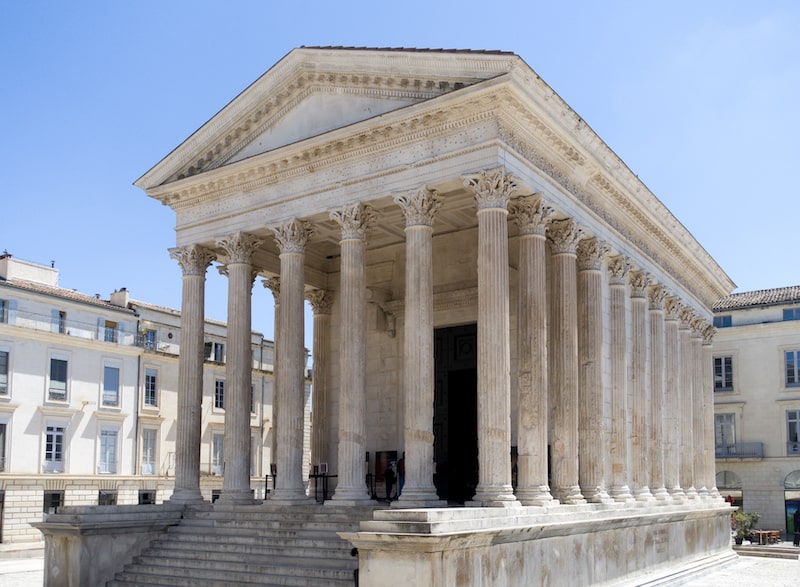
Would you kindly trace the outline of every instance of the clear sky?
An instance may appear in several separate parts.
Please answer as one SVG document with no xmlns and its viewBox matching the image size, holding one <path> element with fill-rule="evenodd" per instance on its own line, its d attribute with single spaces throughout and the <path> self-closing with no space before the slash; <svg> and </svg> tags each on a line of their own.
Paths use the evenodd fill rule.
<svg viewBox="0 0 800 587">
<path fill-rule="evenodd" d="M 438 1 L 312 1 L 57 0 L 5 1 L 0 4 L 0 247 L 18 258 L 58 267 L 61 286 L 104 297 L 124 286 L 134 299 L 179 309 L 181 296 L 181 269 L 166 251 L 174 245 L 174 213 L 131 184 L 294 47 L 331 45 L 385 47 L 498 49 L 516 52 L 587 122 L 692 233 L 743 291 L 800 284 L 795 263 L 798 230 L 793 211 L 799 195 L 793 174 L 800 168 L 800 1 L 679 0 Z M 226 321 L 227 280 L 211 268 L 207 280 L 207 317 Z M 273 333 L 271 293 L 256 283 L 252 326 L 270 338 Z"/>
</svg>

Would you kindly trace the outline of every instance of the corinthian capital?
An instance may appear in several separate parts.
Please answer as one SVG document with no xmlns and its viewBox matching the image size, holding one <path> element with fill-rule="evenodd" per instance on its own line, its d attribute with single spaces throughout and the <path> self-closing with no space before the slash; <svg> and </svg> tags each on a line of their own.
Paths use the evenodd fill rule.
<svg viewBox="0 0 800 587">
<path fill-rule="evenodd" d="M 509 200 L 513 193 L 517 189 L 517 185 L 512 176 L 508 175 L 503 167 L 498 167 L 494 169 L 463 177 L 464 185 L 471 188 L 474 192 L 478 210 L 496 208 L 507 209 Z"/>
<path fill-rule="evenodd" d="M 708 325 L 708 321 L 704 318 L 700 317 L 696 317 L 691 320 L 690 325 L 692 332 L 693 337 L 701 338 L 703 335 L 703 331 Z"/>
<path fill-rule="evenodd" d="M 273 295 L 274 301 L 277 305 L 279 303 L 280 295 L 280 277 L 275 276 L 273 277 L 267 277 L 262 280 L 263 286 L 271 291 Z"/>
<path fill-rule="evenodd" d="M 553 212 L 553 208 L 544 204 L 544 198 L 539 194 L 521 196 L 510 201 L 508 207 L 511 215 L 518 225 L 520 235 L 536 235 L 543 236 L 546 232 L 547 225 Z"/>
<path fill-rule="evenodd" d="M 312 308 L 314 314 L 331 314 L 332 300 L 328 291 L 319 289 L 308 291 L 305 296 Z"/>
<path fill-rule="evenodd" d="M 275 241 L 281 253 L 303 253 L 306 245 L 310 239 L 314 232 L 312 224 L 307 221 L 294 219 L 282 225 L 271 228 L 275 234 Z"/>
<path fill-rule="evenodd" d="M 433 219 L 435 214 L 443 202 L 436 190 L 422 187 L 414 191 L 396 195 L 393 197 L 394 201 L 402 209 L 406 223 L 406 227 L 417 226 L 424 226 L 431 227 L 433 224 Z"/>
<path fill-rule="evenodd" d="M 682 307 L 683 307 L 680 298 L 676 296 L 668 296 L 664 299 L 665 317 L 668 320 L 678 320 L 678 315 Z"/>
<path fill-rule="evenodd" d="M 696 316 L 695 311 L 690 307 L 686 306 L 682 306 L 678 312 L 678 317 L 680 321 L 680 327 L 684 329 L 689 329 L 691 324 L 692 319 Z"/>
<path fill-rule="evenodd" d="M 649 310 L 663 310 L 663 304 L 664 300 L 668 294 L 668 289 L 662 284 L 652 284 L 647 290 L 647 295 L 649 302 Z"/>
<path fill-rule="evenodd" d="M 711 345 L 713 341 L 713 338 L 718 330 L 713 326 L 707 323 L 705 327 L 702 332 L 703 342 L 704 345 Z"/>
<path fill-rule="evenodd" d="M 547 229 L 547 235 L 556 253 L 575 253 L 577 244 L 586 235 L 583 231 L 576 223 L 574 219 L 570 218 L 563 220 L 555 220 L 550 223 Z"/>
<path fill-rule="evenodd" d="M 367 228 L 377 219 L 377 214 L 371 206 L 358 203 L 355 204 L 330 211 L 330 218 L 340 225 L 342 236 L 342 240 L 364 240 Z"/>
<path fill-rule="evenodd" d="M 640 298 L 645 297 L 646 289 L 650 284 L 652 279 L 649 273 L 643 270 L 634 270 L 629 273 L 629 281 L 631 288 L 631 297 Z"/>
<path fill-rule="evenodd" d="M 608 269 L 611 285 L 624 285 L 626 277 L 631 268 L 631 264 L 629 259 L 623 255 L 616 255 L 608 258 Z"/>
<path fill-rule="evenodd" d="M 258 238 L 253 235 L 239 231 L 235 234 L 224 237 L 217 240 L 217 246 L 223 249 L 228 257 L 228 265 L 246 263 L 250 263 L 252 255 L 255 251 L 264 241 Z"/>
<path fill-rule="evenodd" d="M 216 257 L 212 251 L 199 245 L 191 245 L 186 247 L 174 248 L 169 249 L 170 257 L 176 260 L 179 264 L 184 276 L 205 276 L 206 270 L 209 265 Z"/>
<path fill-rule="evenodd" d="M 603 259 L 610 250 L 607 244 L 599 240 L 595 237 L 589 237 L 579 241 L 576 248 L 579 270 L 600 270 Z"/>
</svg>

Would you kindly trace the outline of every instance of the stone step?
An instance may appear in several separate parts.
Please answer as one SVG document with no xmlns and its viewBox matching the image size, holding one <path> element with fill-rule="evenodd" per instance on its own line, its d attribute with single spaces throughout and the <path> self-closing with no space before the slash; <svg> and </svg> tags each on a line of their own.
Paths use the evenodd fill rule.
<svg viewBox="0 0 800 587">
<path fill-rule="evenodd" d="M 203 536 L 209 539 L 219 539 L 239 536 L 246 537 L 252 540 L 275 540 L 279 541 L 291 539 L 314 540 L 329 540 L 333 537 L 339 538 L 331 529 L 297 528 L 243 528 L 235 526 L 205 528 L 203 534 L 198 534 L 197 528 L 182 524 L 168 529 L 166 536 Z M 339 527 L 338 531 L 353 531 L 353 528 Z"/>
<path fill-rule="evenodd" d="M 132 564 L 140 568 L 151 566 L 166 566 L 178 568 L 204 569 L 216 572 L 228 571 L 233 572 L 243 571 L 269 575 L 273 570 L 281 568 L 291 568 L 301 560 L 297 556 L 285 555 L 263 556 L 244 553 L 219 552 L 217 553 L 208 551 L 192 558 L 186 553 L 165 552 L 136 556 Z M 342 558 L 327 558 L 322 556 L 302 557 L 303 568 L 310 570 L 312 574 L 326 574 L 330 571 L 351 571 L 356 565 L 355 561 Z"/>
<path fill-rule="evenodd" d="M 733 548 L 740 556 L 747 556 L 769 558 L 789 559 L 796 560 L 800 559 L 800 548 L 788 546 L 769 545 L 765 546 L 751 545 L 747 546 L 741 545 L 734 545 Z"/>
<path fill-rule="evenodd" d="M 153 552 L 166 552 L 185 551 L 189 553 L 197 553 L 203 551 L 232 552 L 266 556 L 283 554 L 288 551 L 300 556 L 340 557 L 345 554 L 349 556 L 351 546 L 341 539 L 337 542 L 329 541 L 293 541 L 277 543 L 273 541 L 256 543 L 245 540 L 233 543 L 223 543 L 219 541 L 201 540 L 184 541 L 159 541 L 154 543 L 140 554 L 144 555 Z"/>
</svg>

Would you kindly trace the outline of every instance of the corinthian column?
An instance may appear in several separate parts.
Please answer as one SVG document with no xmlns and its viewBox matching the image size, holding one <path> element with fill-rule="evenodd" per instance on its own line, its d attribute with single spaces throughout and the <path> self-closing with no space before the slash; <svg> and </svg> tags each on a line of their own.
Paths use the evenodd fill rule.
<svg viewBox="0 0 800 587">
<path fill-rule="evenodd" d="M 303 475 L 304 401 L 304 367 L 305 363 L 304 340 L 304 259 L 305 247 L 314 232 L 309 222 L 293 219 L 286 224 L 273 228 L 276 243 L 279 249 L 281 284 L 281 300 L 279 316 L 279 331 L 281 335 L 281 351 L 277 358 L 276 369 L 280 383 L 275 401 L 281 407 L 278 414 L 277 472 L 273 501 L 294 501 L 307 499 Z"/>
<path fill-rule="evenodd" d="M 609 258 L 608 267 L 609 275 L 610 307 L 609 318 L 610 332 L 609 353 L 610 351 L 611 419 L 610 451 L 611 459 L 611 487 L 609 493 L 614 500 L 624 502 L 634 500 L 628 484 L 629 466 L 629 457 L 627 447 L 628 436 L 627 415 L 628 408 L 627 395 L 627 376 L 626 372 L 627 358 L 626 331 L 626 276 L 630 268 L 630 261 L 622 255 Z"/>
<path fill-rule="evenodd" d="M 707 323 L 702 332 L 703 339 L 702 350 L 702 362 L 703 380 L 702 384 L 704 425 L 704 445 L 706 486 L 710 497 L 716 499 L 722 499 L 716 484 L 716 473 L 715 450 L 713 382 L 712 355 L 712 341 L 717 329 Z"/>
<path fill-rule="evenodd" d="M 654 499 L 648 484 L 649 456 L 647 442 L 648 434 L 648 401 L 650 381 L 648 370 L 648 337 L 646 288 L 650 285 L 650 276 L 644 271 L 639 270 L 630 272 L 631 300 L 631 357 L 629 373 L 630 393 L 632 399 L 631 412 L 631 477 L 634 496 L 639 501 L 648 501 Z"/>
<path fill-rule="evenodd" d="M 365 480 L 366 474 L 364 457 L 366 449 L 366 325 L 365 321 L 366 301 L 365 232 L 376 216 L 372 208 L 366 205 L 357 204 L 332 211 L 329 217 L 341 226 L 340 303 L 340 355 L 338 481 L 333 499 L 326 503 L 338 504 L 365 505 L 371 502 Z"/>
<path fill-rule="evenodd" d="M 546 228 L 553 210 L 544 204 L 541 196 L 522 196 L 510 202 L 510 210 L 519 228 L 518 361 L 518 401 L 517 424 L 518 469 L 516 497 L 524 505 L 548 505 L 554 502 L 549 486 L 548 475 L 548 451 L 547 321 L 546 270 Z"/>
<path fill-rule="evenodd" d="M 680 367 L 680 342 L 678 313 L 681 307 L 680 300 L 677 296 L 667 296 L 665 300 L 665 414 L 664 422 L 665 428 L 665 467 L 664 471 L 666 487 L 671 497 L 675 500 L 683 500 L 686 496 L 681 484 L 680 468 L 681 456 L 680 444 L 681 434 L 680 396 L 681 392 Z"/>
<path fill-rule="evenodd" d="M 681 457 L 680 462 L 680 479 L 687 498 L 694 499 L 698 497 L 697 491 L 694 485 L 694 462 L 692 454 L 694 438 L 693 427 L 693 380 L 694 364 L 692 350 L 690 322 L 696 315 L 691 308 L 685 306 L 679 311 L 680 377 L 680 411 L 681 425 L 680 448 Z"/>
<path fill-rule="evenodd" d="M 549 305 L 550 315 L 550 333 L 553 352 L 549 354 L 550 410 L 552 421 L 552 487 L 554 495 L 561 503 L 570 504 L 585 503 L 579 483 L 578 408 L 578 349 L 576 244 L 584 235 L 573 219 L 550 222 L 547 233 L 552 245 L 552 298 Z"/>
<path fill-rule="evenodd" d="M 200 468 L 200 453 L 204 348 L 204 290 L 206 269 L 214 258 L 213 252 L 197 245 L 170 249 L 170 256 L 178 261 L 182 270 L 181 337 L 177 407 L 175 479 L 174 488 L 170 501 L 180 503 L 194 503 L 203 501 L 199 486 Z"/>
<path fill-rule="evenodd" d="M 705 464 L 706 460 L 705 452 L 704 411 L 704 398 L 703 387 L 704 379 L 703 368 L 702 331 L 708 324 L 706 320 L 698 317 L 693 319 L 690 324 L 691 328 L 692 370 L 693 383 L 692 390 L 692 408 L 693 430 L 692 454 L 694 459 L 693 465 L 694 469 L 693 473 L 694 485 L 701 498 L 708 498 L 709 494 L 706 482 Z"/>
<path fill-rule="evenodd" d="M 272 292 L 274 303 L 274 312 L 273 329 L 274 333 L 273 348 L 272 408 L 271 432 L 270 473 L 272 475 L 273 463 L 277 469 L 276 457 L 277 459 L 277 434 L 278 428 L 277 424 L 279 409 L 276 400 L 280 386 L 279 379 L 279 374 L 276 368 L 278 362 L 280 334 L 280 276 L 264 278 L 261 284 Z M 273 477 L 273 490 L 275 480 Z"/>
<path fill-rule="evenodd" d="M 579 479 L 581 491 L 587 502 L 602 503 L 614 501 L 607 494 L 605 475 L 609 450 L 605 424 L 606 408 L 604 400 L 603 337 L 603 288 L 601 268 L 603 259 L 609 250 L 608 246 L 594 237 L 581 240 L 577 246 L 578 274 L 578 354 L 580 358 L 579 379 L 579 407 L 578 411 L 579 429 Z"/>
<path fill-rule="evenodd" d="M 328 401 L 328 377 L 330 346 L 330 318 L 332 302 L 330 294 L 324 290 L 314 290 L 306 293 L 306 298 L 310 303 L 313 313 L 313 341 L 312 354 L 313 358 L 312 375 L 313 388 L 312 401 L 312 435 L 311 452 L 312 464 L 328 463 L 330 459 L 328 443 L 329 426 Z"/>
<path fill-rule="evenodd" d="M 223 490 L 220 499 L 220 503 L 253 503 L 250 485 L 251 447 L 250 414 L 250 400 L 252 381 L 251 320 L 251 294 L 254 275 L 251 257 L 262 241 L 249 234 L 239 232 L 231 236 L 218 240 L 217 245 L 223 249 L 229 258 L 223 270 L 228 275 L 228 304 L 225 405 L 224 466 Z"/>
<path fill-rule="evenodd" d="M 394 200 L 401 208 L 405 217 L 406 253 L 404 361 L 404 418 L 405 482 L 402 493 L 396 503 L 400 507 L 421 507 L 442 506 L 433 483 L 434 466 L 433 453 L 434 436 L 432 427 L 433 417 L 434 389 L 432 233 L 434 215 L 442 203 L 435 190 L 421 188 L 416 191 L 395 196 Z"/>
<path fill-rule="evenodd" d="M 507 204 L 517 185 L 502 167 L 464 178 L 465 185 L 474 191 L 478 210 L 478 339 L 477 400 L 479 481 L 474 500 L 482 505 L 499 507 L 519 505 L 514 496 L 511 480 L 510 443 L 510 339 Z"/>
<path fill-rule="evenodd" d="M 665 380 L 664 365 L 665 341 L 663 301 L 668 292 L 663 285 L 657 284 L 649 287 L 647 293 L 649 301 L 650 366 L 650 422 L 648 443 L 650 488 L 656 499 L 662 501 L 668 500 L 669 496 L 665 486 L 664 475 L 665 449 L 664 426 L 664 386 Z"/>
</svg>

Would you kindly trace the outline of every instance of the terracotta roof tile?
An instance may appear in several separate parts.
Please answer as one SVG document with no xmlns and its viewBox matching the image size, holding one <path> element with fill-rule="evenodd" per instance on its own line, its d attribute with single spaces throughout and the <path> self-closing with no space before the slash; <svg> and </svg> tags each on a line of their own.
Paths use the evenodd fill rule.
<svg viewBox="0 0 800 587">
<path fill-rule="evenodd" d="M 113 304 L 108 300 L 64 288 L 56 287 L 28 281 L 15 279 L 10 280 L 0 279 L 0 283 L 6 284 L 20 289 L 52 296 L 72 301 L 113 309 L 119 311 L 132 311 L 132 310 Z"/>
<path fill-rule="evenodd" d="M 800 303 L 800 285 L 786 287 L 760 290 L 747 292 L 735 293 L 719 300 L 713 305 L 712 310 L 715 312 L 721 312 L 752 307 L 785 304 Z"/>
</svg>

